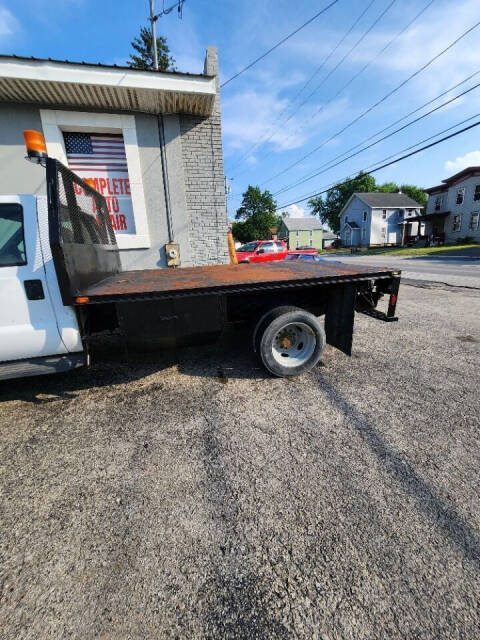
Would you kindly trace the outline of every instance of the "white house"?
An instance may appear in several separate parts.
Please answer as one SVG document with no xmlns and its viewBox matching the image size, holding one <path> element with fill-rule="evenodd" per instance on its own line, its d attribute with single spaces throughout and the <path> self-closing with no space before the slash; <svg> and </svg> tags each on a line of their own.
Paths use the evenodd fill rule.
<svg viewBox="0 0 480 640">
<path fill-rule="evenodd" d="M 426 234 L 438 235 L 446 242 L 454 242 L 461 237 L 470 237 L 477 241 L 480 241 L 479 217 L 480 213 L 480 166 L 471 166 L 442 181 L 442 184 L 425 190 L 429 195 L 424 220 Z"/>
<path fill-rule="evenodd" d="M 370 193 L 353 193 L 339 214 L 340 220 L 340 233 L 342 245 L 350 246 L 400 245 L 405 243 L 406 237 L 418 234 L 418 219 L 421 214 L 421 205 L 403 193 L 391 193 L 374 192 Z"/>
</svg>

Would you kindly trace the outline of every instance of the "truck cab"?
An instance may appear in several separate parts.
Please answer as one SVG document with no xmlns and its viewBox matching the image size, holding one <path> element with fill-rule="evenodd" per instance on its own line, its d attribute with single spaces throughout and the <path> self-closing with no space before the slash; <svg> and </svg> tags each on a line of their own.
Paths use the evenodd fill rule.
<svg viewBox="0 0 480 640">
<path fill-rule="evenodd" d="M 67 370 L 85 364 L 86 359 L 74 309 L 62 303 L 48 238 L 48 209 L 46 196 L 15 195 L 0 197 L 0 379 Z"/>
</svg>

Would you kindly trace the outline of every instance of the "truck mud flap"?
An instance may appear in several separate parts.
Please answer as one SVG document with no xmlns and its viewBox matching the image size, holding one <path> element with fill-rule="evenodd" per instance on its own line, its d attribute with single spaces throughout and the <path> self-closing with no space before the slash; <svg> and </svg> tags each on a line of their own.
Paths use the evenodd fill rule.
<svg viewBox="0 0 480 640">
<path fill-rule="evenodd" d="M 352 347 L 354 322 L 356 295 L 356 285 L 353 282 L 329 287 L 325 324 L 326 339 L 328 344 L 338 349 L 347 355 L 351 355 Z"/>
</svg>

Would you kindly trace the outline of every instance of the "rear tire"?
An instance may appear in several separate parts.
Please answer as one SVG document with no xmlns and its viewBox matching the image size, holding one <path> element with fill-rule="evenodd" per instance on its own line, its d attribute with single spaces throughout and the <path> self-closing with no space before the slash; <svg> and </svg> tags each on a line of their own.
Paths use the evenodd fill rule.
<svg viewBox="0 0 480 640">
<path fill-rule="evenodd" d="M 256 328 L 254 336 L 254 346 L 267 370 L 276 376 L 281 377 L 295 376 L 311 370 L 320 360 L 326 342 L 324 330 L 316 316 L 298 307 L 278 307 L 262 317 Z"/>
</svg>

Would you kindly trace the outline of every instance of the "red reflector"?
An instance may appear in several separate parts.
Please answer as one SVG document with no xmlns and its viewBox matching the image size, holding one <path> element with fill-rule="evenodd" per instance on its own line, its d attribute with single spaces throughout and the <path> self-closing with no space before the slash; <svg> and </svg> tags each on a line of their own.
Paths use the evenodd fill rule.
<svg viewBox="0 0 480 640">
<path fill-rule="evenodd" d="M 391 305 L 395 305 L 397 301 L 397 296 L 394 294 L 393 293 L 390 297 L 390 303 Z"/>
</svg>

